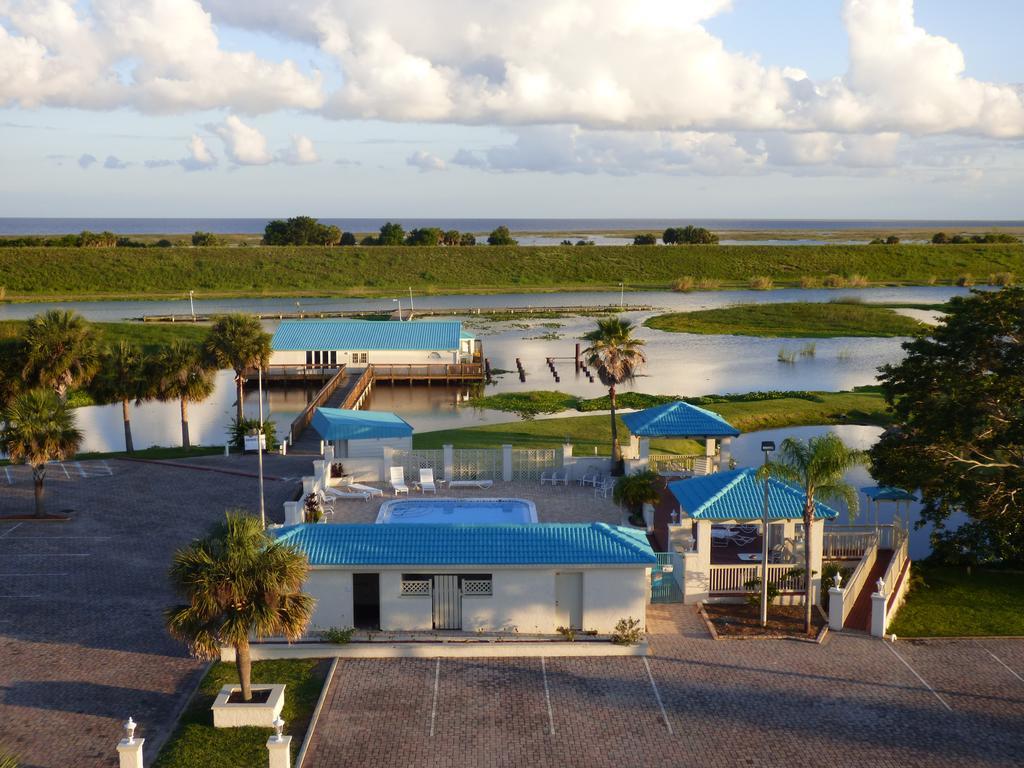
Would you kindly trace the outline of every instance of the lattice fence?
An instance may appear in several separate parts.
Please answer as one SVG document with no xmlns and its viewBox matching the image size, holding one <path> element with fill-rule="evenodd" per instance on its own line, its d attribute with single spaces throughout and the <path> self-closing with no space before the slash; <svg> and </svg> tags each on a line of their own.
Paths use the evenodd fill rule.
<svg viewBox="0 0 1024 768">
<path fill-rule="evenodd" d="M 401 596 L 429 596 L 431 593 L 431 582 L 425 579 L 417 580 L 403 580 L 401 583 Z"/>
<path fill-rule="evenodd" d="M 428 468 L 433 469 L 435 478 L 444 478 L 443 450 L 437 449 L 425 449 L 423 450 L 405 451 L 397 450 L 393 452 L 392 463 L 396 466 L 402 466 L 407 477 L 418 477 L 419 470 Z"/>
<path fill-rule="evenodd" d="M 512 456 L 512 474 L 513 480 L 539 480 L 542 472 L 546 469 L 562 466 L 562 455 L 560 451 L 553 449 L 525 449 L 521 450 L 514 450 Z"/>
<path fill-rule="evenodd" d="M 489 479 L 497 481 L 502 480 L 503 468 L 502 450 L 498 449 L 453 449 L 453 480 Z"/>
<path fill-rule="evenodd" d="M 463 579 L 462 584 L 462 589 L 463 595 L 472 596 L 490 596 L 492 593 L 492 579 L 486 579 L 474 580 L 468 579 Z"/>
</svg>

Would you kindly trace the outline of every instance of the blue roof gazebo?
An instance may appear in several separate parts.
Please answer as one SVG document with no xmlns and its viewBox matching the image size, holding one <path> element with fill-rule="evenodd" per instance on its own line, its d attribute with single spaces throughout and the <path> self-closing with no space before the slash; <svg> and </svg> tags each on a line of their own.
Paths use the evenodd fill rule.
<svg viewBox="0 0 1024 768">
<path fill-rule="evenodd" d="M 414 428 L 400 417 L 392 412 L 351 410 L 319 407 L 314 412 L 311 424 L 324 440 L 333 441 L 411 437 Z"/>
<path fill-rule="evenodd" d="M 869 486 L 860 489 L 874 506 L 875 512 L 875 526 L 879 523 L 880 503 L 885 502 L 891 502 L 895 504 L 897 517 L 899 517 L 901 503 L 906 502 L 909 519 L 910 504 L 919 500 L 913 493 L 902 488 L 887 486 Z"/>
<path fill-rule="evenodd" d="M 640 411 L 623 414 L 622 420 L 631 433 L 631 446 L 636 456 L 642 458 L 647 455 L 648 449 L 640 444 L 641 438 L 645 443 L 651 438 L 676 438 L 703 439 L 705 443 L 705 460 L 702 467 L 695 461 L 693 474 L 709 474 L 712 470 L 712 460 L 718 454 L 721 460 L 727 456 L 724 451 L 720 452 L 718 446 L 719 441 L 726 445 L 741 433 L 718 414 L 683 401 L 675 401 Z"/>
<path fill-rule="evenodd" d="M 765 485 L 763 480 L 757 478 L 757 468 L 744 468 L 671 483 L 667 486 L 679 504 L 684 514 L 694 520 L 729 521 L 761 521 L 763 514 Z M 775 478 L 769 478 L 769 521 L 802 520 L 806 496 L 802 489 Z M 815 502 L 815 519 L 834 519 L 839 515 L 836 510 L 820 502 Z"/>
</svg>

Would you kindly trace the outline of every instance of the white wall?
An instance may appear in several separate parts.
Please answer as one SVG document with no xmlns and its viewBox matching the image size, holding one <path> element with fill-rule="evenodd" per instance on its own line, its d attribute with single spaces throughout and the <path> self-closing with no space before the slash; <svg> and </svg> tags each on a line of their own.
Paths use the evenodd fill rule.
<svg viewBox="0 0 1024 768">
<path fill-rule="evenodd" d="M 492 575 L 492 597 L 463 597 L 463 628 L 467 631 L 516 631 L 523 634 L 551 633 L 555 631 L 554 607 L 555 599 L 555 586 L 554 571 L 534 569 L 489 571 Z"/>
<path fill-rule="evenodd" d="M 412 435 L 406 437 L 396 438 L 349 440 L 343 442 L 347 443 L 347 455 L 341 459 L 352 458 L 383 458 L 385 447 L 406 451 L 412 451 Z"/>
<path fill-rule="evenodd" d="M 619 619 L 631 617 L 640 620 L 642 627 L 646 625 L 646 607 L 650 599 L 650 578 L 645 568 L 584 570 L 583 589 L 583 630 L 595 629 L 601 633 L 611 633 Z"/>
<path fill-rule="evenodd" d="M 310 626 L 310 630 L 325 630 L 333 627 L 344 628 L 353 626 L 352 572 L 339 569 L 314 568 L 310 572 L 302 591 L 316 598 L 317 602 Z"/>
</svg>

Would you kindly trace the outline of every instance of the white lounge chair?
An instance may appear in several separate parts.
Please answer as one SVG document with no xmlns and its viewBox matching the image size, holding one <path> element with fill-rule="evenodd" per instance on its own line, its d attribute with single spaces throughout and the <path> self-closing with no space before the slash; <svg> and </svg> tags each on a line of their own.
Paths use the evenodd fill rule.
<svg viewBox="0 0 1024 768">
<path fill-rule="evenodd" d="M 341 490 L 330 488 L 326 489 L 326 495 L 331 498 L 344 500 L 347 499 L 359 499 L 367 502 L 372 495 L 383 495 L 382 491 L 365 486 L 358 488 L 354 486 L 347 486 L 345 490 Z M 371 493 L 368 491 L 374 491 L 377 493 Z"/>
<path fill-rule="evenodd" d="M 437 487 L 434 478 L 432 468 L 420 468 L 420 476 L 417 485 L 422 493 L 430 492 L 436 495 L 437 491 Z"/>
<path fill-rule="evenodd" d="M 396 497 L 401 493 L 409 494 L 409 489 L 405 482 L 404 471 L 403 467 L 392 466 L 390 469 L 390 485 Z"/>
<path fill-rule="evenodd" d="M 375 487 L 357 483 L 349 483 L 346 487 L 346 489 L 367 494 L 371 497 L 379 496 L 383 496 L 384 494 L 383 490 Z"/>
<path fill-rule="evenodd" d="M 493 480 L 489 479 L 461 479 L 459 480 L 453 480 L 449 482 L 449 488 L 474 488 L 485 489 L 493 486 Z"/>
</svg>

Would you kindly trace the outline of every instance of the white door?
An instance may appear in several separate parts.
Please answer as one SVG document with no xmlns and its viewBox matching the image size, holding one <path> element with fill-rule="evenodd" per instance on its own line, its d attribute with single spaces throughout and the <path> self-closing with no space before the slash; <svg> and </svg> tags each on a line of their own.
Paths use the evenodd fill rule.
<svg viewBox="0 0 1024 768">
<path fill-rule="evenodd" d="M 557 626 L 565 626 L 571 629 L 582 630 L 583 626 L 583 574 L 579 572 L 572 572 L 568 573 L 556 573 L 555 613 Z"/>
</svg>

